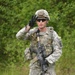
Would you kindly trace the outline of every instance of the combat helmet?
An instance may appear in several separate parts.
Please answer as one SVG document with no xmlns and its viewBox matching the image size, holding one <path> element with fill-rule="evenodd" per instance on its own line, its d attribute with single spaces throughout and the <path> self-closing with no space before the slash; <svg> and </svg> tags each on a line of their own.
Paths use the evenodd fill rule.
<svg viewBox="0 0 75 75">
<path fill-rule="evenodd" d="M 41 10 L 38 10 L 35 12 L 36 18 L 42 18 L 43 17 L 48 19 L 49 21 L 50 19 L 50 17 L 47 11 L 43 9 L 39 9 Z"/>
</svg>

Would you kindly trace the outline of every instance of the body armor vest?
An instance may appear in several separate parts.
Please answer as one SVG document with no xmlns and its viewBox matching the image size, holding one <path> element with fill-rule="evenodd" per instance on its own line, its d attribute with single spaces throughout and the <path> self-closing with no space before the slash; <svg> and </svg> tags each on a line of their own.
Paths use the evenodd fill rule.
<svg viewBox="0 0 75 75">
<path fill-rule="evenodd" d="M 53 52 L 52 45 L 53 38 L 52 31 L 49 27 L 47 32 L 39 32 L 39 40 L 40 44 L 43 44 L 45 48 L 46 52 L 45 50 L 47 56 L 51 54 Z M 31 42 L 30 49 L 33 50 L 37 50 L 37 33 L 35 33 L 30 36 L 32 37 Z M 34 52 L 32 55 L 33 59 L 36 55 Z"/>
</svg>

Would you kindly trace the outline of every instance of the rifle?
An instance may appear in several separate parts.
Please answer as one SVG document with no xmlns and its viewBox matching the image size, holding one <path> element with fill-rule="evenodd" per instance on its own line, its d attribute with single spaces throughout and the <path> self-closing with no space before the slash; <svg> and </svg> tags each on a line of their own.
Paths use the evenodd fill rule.
<svg viewBox="0 0 75 75">
<path fill-rule="evenodd" d="M 33 52 L 34 53 L 35 53 L 37 57 L 39 65 L 41 69 L 41 75 L 45 75 L 45 74 L 47 70 L 49 65 L 48 64 L 48 63 L 45 58 L 47 57 L 46 54 L 45 50 L 46 52 L 44 45 L 42 44 L 40 44 L 39 37 L 39 33 L 37 33 L 37 49 L 36 50 L 30 49 L 31 56 Z"/>
</svg>

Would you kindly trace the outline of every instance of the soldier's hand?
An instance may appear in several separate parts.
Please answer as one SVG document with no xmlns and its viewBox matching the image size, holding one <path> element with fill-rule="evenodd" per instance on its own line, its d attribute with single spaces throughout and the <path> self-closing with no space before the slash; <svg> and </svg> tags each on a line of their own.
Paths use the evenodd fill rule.
<svg viewBox="0 0 75 75">
<path fill-rule="evenodd" d="M 32 16 L 31 20 L 29 22 L 29 26 L 32 27 L 34 26 L 36 19 L 36 15 L 35 15 L 33 16 Z"/>
</svg>

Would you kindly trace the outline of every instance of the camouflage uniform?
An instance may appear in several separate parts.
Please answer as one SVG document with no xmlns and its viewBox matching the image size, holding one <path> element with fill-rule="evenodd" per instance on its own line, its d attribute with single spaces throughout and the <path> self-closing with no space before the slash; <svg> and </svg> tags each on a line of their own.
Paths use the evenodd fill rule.
<svg viewBox="0 0 75 75">
<path fill-rule="evenodd" d="M 39 39 L 40 37 L 40 43 L 43 44 L 46 50 L 46 53 L 47 55 L 50 54 L 49 56 L 45 58 L 49 63 L 49 66 L 47 72 L 46 71 L 45 75 L 56 75 L 54 68 L 55 67 L 55 63 L 60 57 L 62 53 L 62 48 L 61 39 L 58 35 L 53 29 L 52 27 L 47 27 L 47 28 L 46 32 L 39 32 L 40 35 Z M 35 49 L 36 51 L 37 47 L 37 38 L 36 33 L 38 29 L 36 26 L 35 28 L 28 30 L 30 31 L 26 32 L 26 27 L 22 28 L 16 35 L 16 37 L 19 39 L 27 40 L 30 40 L 30 48 Z M 32 54 L 33 58 L 32 60 L 30 56 L 30 51 L 28 47 L 25 51 L 25 53 L 27 57 L 27 59 L 31 59 L 30 64 L 30 71 L 29 75 L 36 75 L 34 74 L 39 75 L 41 74 L 41 70 L 39 65 L 38 64 L 37 60 L 36 55 L 35 53 Z M 39 12 L 37 11 L 35 14 L 36 14 Z M 50 19 L 48 15 L 47 15 L 49 19 Z"/>
<path fill-rule="evenodd" d="M 50 65 L 47 73 L 50 73 L 47 75 L 56 75 L 54 71 L 54 66 L 56 61 L 58 60 L 62 53 L 62 49 L 61 51 L 62 48 L 60 40 L 61 42 L 61 39 L 60 38 L 54 30 L 53 31 L 51 27 L 47 27 L 47 31 L 45 32 L 40 32 L 40 41 L 43 45 L 44 43 L 45 49 L 46 47 L 46 52 L 47 54 L 52 52 L 52 47 L 50 46 L 53 45 L 53 53 L 45 59 L 49 61 L 47 62 L 51 63 L 48 65 Z M 35 32 L 37 31 L 37 28 L 31 29 L 27 34 L 25 31 L 25 27 L 19 31 L 16 35 L 16 36 L 19 40 L 20 39 L 28 40 L 26 39 L 30 40 L 30 46 L 33 46 L 33 48 L 36 48 L 36 42 L 37 44 L 36 40 L 36 36 Z M 39 67 L 37 62 L 34 63 L 33 59 L 32 58 L 30 65 L 30 75 L 35 75 L 36 72 L 36 75 L 40 75 L 38 74 L 41 73 L 40 67 Z M 28 56 L 28 60 L 30 55 L 28 54 L 27 54 Z M 53 37 L 53 41 L 52 44 L 51 43 Z M 26 52 L 28 50 L 27 48 Z M 35 55 L 32 56 L 35 57 Z"/>
</svg>

